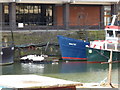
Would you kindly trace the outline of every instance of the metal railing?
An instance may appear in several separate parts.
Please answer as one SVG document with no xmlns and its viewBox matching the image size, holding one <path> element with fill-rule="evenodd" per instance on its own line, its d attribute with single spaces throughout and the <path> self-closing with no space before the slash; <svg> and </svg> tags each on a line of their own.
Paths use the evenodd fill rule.
<svg viewBox="0 0 120 90">
<path fill-rule="evenodd" d="M 105 1 L 101 0 L 1 0 L 0 2 L 3 2 L 1 3 L 6 2 L 22 2 L 23 3 L 27 2 L 31 3 L 29 2 L 33 3 L 31 2 L 43 3 L 47 2 L 48 3 L 77 3 L 88 2 L 92 3 L 90 2 L 95 3 L 95 2 L 98 3 L 104 3 L 102 4 L 106 3 L 107 4 L 112 2 L 115 3 L 120 1 L 118 0 L 103 0 Z"/>
<path fill-rule="evenodd" d="M 12 31 L 17 30 L 65 30 L 65 29 L 69 30 L 73 29 L 71 30 L 74 30 L 78 29 L 76 30 L 87 29 L 92 29 L 95 30 L 93 29 L 97 30 L 95 29 L 99 30 L 104 28 L 105 27 L 101 27 L 101 24 L 103 23 L 91 24 L 92 25 L 88 24 L 83 24 L 85 25 L 78 23 L 73 23 L 71 22 L 65 23 L 65 26 L 63 23 L 49 22 L 16 22 L 16 24 L 11 24 L 11 25 L 8 23 L 2 23 L 2 30 L 10 30 L 15 29 Z"/>
</svg>

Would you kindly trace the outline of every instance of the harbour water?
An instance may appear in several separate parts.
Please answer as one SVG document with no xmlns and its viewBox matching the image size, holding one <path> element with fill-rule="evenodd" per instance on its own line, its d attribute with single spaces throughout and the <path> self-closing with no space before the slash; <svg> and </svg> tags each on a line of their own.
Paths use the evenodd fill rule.
<svg viewBox="0 0 120 90">
<path fill-rule="evenodd" d="M 14 64 L 6 66 L 0 66 L 1 69 L 2 67 L 2 75 L 14 75 L 29 74 L 33 74 L 46 76 L 58 78 L 67 80 L 78 81 L 84 83 L 99 83 L 105 79 L 107 77 L 108 73 L 108 64 L 92 63 L 81 62 L 75 61 L 77 62 L 61 62 L 57 63 L 43 64 L 24 63 L 16 62 Z M 118 66 L 118 63 L 113 63 L 112 74 L 112 82 L 114 83 L 118 83 L 118 69 L 120 69 L 120 66 Z"/>
</svg>

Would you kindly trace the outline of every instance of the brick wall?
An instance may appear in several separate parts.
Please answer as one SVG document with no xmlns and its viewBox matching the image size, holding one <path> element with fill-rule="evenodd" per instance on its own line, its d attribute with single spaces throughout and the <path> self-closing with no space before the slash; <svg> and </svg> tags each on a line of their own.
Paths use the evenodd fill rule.
<svg viewBox="0 0 120 90">
<path fill-rule="evenodd" d="M 100 21 L 100 6 L 70 6 L 70 17 L 69 22 L 71 26 L 82 25 L 98 25 L 98 24 Z M 63 7 L 61 6 L 56 6 L 56 11 L 57 9 L 56 13 L 57 21 L 57 25 L 63 25 Z"/>
</svg>

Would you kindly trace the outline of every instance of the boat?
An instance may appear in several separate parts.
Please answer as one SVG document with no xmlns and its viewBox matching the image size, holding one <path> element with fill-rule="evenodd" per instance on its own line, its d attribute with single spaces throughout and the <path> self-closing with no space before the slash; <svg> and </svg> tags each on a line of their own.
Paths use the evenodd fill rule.
<svg viewBox="0 0 120 90">
<path fill-rule="evenodd" d="M 71 38 L 66 37 L 64 36 L 58 35 L 57 38 L 58 36 L 58 40 L 60 48 L 62 60 L 79 60 L 83 61 L 87 60 L 86 48 L 86 44 L 87 45 L 91 44 L 88 42 L 82 41 L 84 40 L 79 40 Z"/>
<path fill-rule="evenodd" d="M 105 62 L 109 60 L 110 56 L 110 52 L 112 51 L 112 60 L 115 62 L 119 62 L 120 60 L 120 26 L 115 25 L 116 17 L 118 16 L 114 15 L 113 14 L 113 18 L 111 24 L 106 26 L 105 29 L 105 40 L 98 40 L 90 41 L 90 46 L 91 47 L 87 48 L 87 54 L 89 63 L 90 62 L 102 62 L 106 61 Z"/>
<path fill-rule="evenodd" d="M 61 55 L 63 60 L 87 60 L 88 63 L 96 63 L 107 62 L 110 58 L 110 52 L 112 51 L 113 55 L 112 53 L 112 60 L 115 62 L 120 62 L 120 26 L 118 26 L 114 25 L 116 19 L 116 15 L 113 15 L 112 23 L 109 25 L 105 27 L 105 34 L 106 32 L 105 40 L 96 40 L 88 42 L 86 42 L 83 40 L 77 40 L 75 39 L 62 36 L 60 35 L 56 37 L 58 37 L 58 41 L 60 46 Z"/>
<path fill-rule="evenodd" d="M 0 57 L 0 65 L 9 65 L 14 63 L 14 54 L 15 48 L 13 35 L 13 31 L 11 29 L 11 39 L 10 36 L 8 40 L 8 37 L 4 36 L 2 36 L 2 39 L 0 45 L 1 49 L 0 54 L 1 59 Z M 10 39 L 12 41 L 7 41 Z"/>
<path fill-rule="evenodd" d="M 40 61 L 44 60 L 44 59 L 43 55 L 39 56 L 35 55 L 29 55 L 19 58 L 22 60 L 31 60 L 36 61 Z"/>
<path fill-rule="evenodd" d="M 2 49 L 0 53 L 1 56 L 0 65 L 7 65 L 15 63 L 14 62 L 14 45 L 10 44 L 12 45 L 6 45 L 8 44 L 4 45 L 2 43 L 1 47 L 2 45 Z M 4 42 L 4 44 L 5 44 L 5 43 Z"/>
<path fill-rule="evenodd" d="M 20 58 L 21 63 L 36 63 L 40 64 L 41 62 L 41 64 L 45 63 L 49 63 L 52 62 L 45 59 L 49 56 L 45 55 L 41 54 L 42 55 L 27 55 Z"/>
</svg>

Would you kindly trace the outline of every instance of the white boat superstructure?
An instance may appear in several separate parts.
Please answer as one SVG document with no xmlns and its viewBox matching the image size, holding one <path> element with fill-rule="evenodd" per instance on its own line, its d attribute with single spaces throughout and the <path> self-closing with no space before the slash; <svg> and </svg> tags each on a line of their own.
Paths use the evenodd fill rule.
<svg viewBox="0 0 120 90">
<path fill-rule="evenodd" d="M 90 47 L 93 48 L 105 50 L 107 50 L 120 51 L 120 26 L 117 26 L 115 25 L 116 15 L 113 15 L 113 18 L 111 24 L 105 27 L 105 32 L 106 36 L 105 34 L 105 40 L 99 40 L 91 41 L 90 43 Z"/>
</svg>

